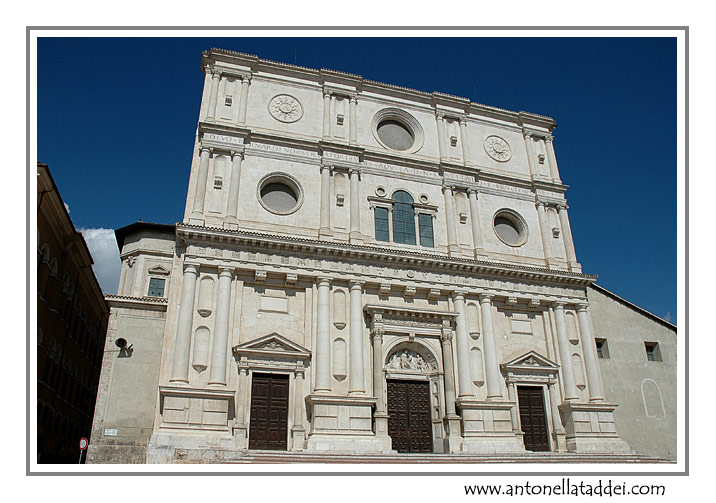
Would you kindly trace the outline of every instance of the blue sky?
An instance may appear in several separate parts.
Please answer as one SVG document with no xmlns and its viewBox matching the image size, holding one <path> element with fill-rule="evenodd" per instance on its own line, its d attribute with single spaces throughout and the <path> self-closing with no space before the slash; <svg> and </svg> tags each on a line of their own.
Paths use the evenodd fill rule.
<svg viewBox="0 0 716 503">
<path fill-rule="evenodd" d="M 111 234 L 98 230 L 119 228 L 138 220 L 171 224 L 182 219 L 203 80 L 200 65 L 201 50 L 217 47 L 251 53 L 263 58 L 314 68 L 327 68 L 358 74 L 365 78 L 426 91 L 439 91 L 497 107 L 551 116 L 556 120 L 555 147 L 562 181 L 571 187 L 566 194 L 577 255 L 585 273 L 599 275 L 598 283 L 628 300 L 675 323 L 677 319 L 676 95 L 676 39 L 670 38 L 263 38 L 39 38 L 37 46 L 37 160 L 48 164 L 77 228 L 83 229 L 100 269 L 113 253 Z M 116 279 L 100 279 L 107 294 L 116 291 Z"/>
</svg>

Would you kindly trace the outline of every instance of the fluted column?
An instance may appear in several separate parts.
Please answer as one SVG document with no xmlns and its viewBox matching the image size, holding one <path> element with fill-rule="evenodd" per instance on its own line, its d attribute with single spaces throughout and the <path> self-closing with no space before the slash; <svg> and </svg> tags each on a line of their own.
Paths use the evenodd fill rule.
<svg viewBox="0 0 716 503">
<path fill-rule="evenodd" d="M 467 122 L 464 117 L 459 119 L 460 133 L 460 138 L 463 157 L 463 163 L 467 165 L 470 161 L 469 152 L 469 148 L 467 138 Z"/>
<path fill-rule="evenodd" d="M 199 170 L 197 175 L 196 188 L 194 196 L 193 211 L 193 217 L 198 218 L 203 218 L 204 207 L 206 192 L 207 181 L 209 161 L 211 151 L 210 147 L 200 146 L 200 157 Z"/>
<path fill-rule="evenodd" d="M 538 214 L 542 241 L 545 259 L 549 265 L 552 260 L 553 262 L 553 255 L 547 215 L 544 202 L 540 201 L 536 203 Z"/>
<path fill-rule="evenodd" d="M 318 277 L 317 322 L 316 343 L 315 358 L 315 391 L 324 392 L 330 392 L 331 388 L 330 373 L 330 279 L 325 277 Z"/>
<path fill-rule="evenodd" d="M 211 369 L 208 384 L 226 385 L 226 368 L 228 336 L 231 295 L 231 283 L 233 275 L 233 268 L 220 267 L 219 274 L 218 294 L 213 339 L 212 350 Z"/>
<path fill-rule="evenodd" d="M 581 337 L 586 369 L 590 401 L 601 401 L 605 399 L 602 391 L 595 344 L 591 331 L 588 315 L 588 306 L 584 304 L 577 305 L 577 315 Z"/>
<path fill-rule="evenodd" d="M 351 243 L 358 242 L 358 243 L 362 242 L 362 235 L 360 229 L 360 192 L 359 188 L 360 176 L 360 171 L 353 168 L 349 170 L 350 184 L 350 231 L 349 238 Z"/>
<path fill-rule="evenodd" d="M 325 138 L 330 137 L 331 128 L 330 121 L 330 116 L 331 94 L 328 92 L 324 92 L 323 126 L 323 137 Z"/>
<path fill-rule="evenodd" d="M 365 394 L 365 388 L 363 346 L 363 325 L 362 286 L 364 282 L 358 281 L 350 281 L 350 363 L 349 386 L 349 393 L 356 393 Z"/>
<path fill-rule="evenodd" d="M 184 264 L 184 268 L 181 293 L 173 360 L 171 381 L 188 382 L 188 373 L 191 342 L 191 333 L 193 317 L 195 292 L 198 269 L 196 265 L 190 264 Z"/>
<path fill-rule="evenodd" d="M 239 107 L 238 122 L 243 125 L 246 122 L 247 104 L 248 95 L 251 78 L 251 75 L 243 75 L 241 81 L 241 90 Z"/>
<path fill-rule="evenodd" d="M 357 116 L 356 112 L 357 104 L 357 99 L 354 95 L 349 98 L 349 141 L 351 145 L 357 143 Z"/>
<path fill-rule="evenodd" d="M 551 178 L 554 183 L 561 183 L 553 145 L 553 136 L 548 134 L 545 138 L 545 144 L 547 153 L 547 157 L 550 173 Z"/>
<path fill-rule="evenodd" d="M 532 137 L 530 133 L 524 133 L 524 137 L 526 148 L 530 173 L 534 179 L 537 175 L 537 169 L 535 163 L 533 144 Z"/>
<path fill-rule="evenodd" d="M 570 267 L 570 270 L 579 268 L 577 262 L 573 240 L 567 212 L 567 208 L 566 204 L 559 204 L 557 207 L 563 239 L 568 263 Z"/>
<path fill-rule="evenodd" d="M 443 114 L 439 113 L 440 114 L 436 114 L 436 118 L 438 133 L 438 139 L 439 155 L 441 159 L 447 155 L 447 150 L 445 142 L 445 137 L 446 135 L 445 130 L 444 119 Z"/>
<path fill-rule="evenodd" d="M 481 226 L 479 214 L 477 189 L 473 188 L 467 190 L 468 194 L 472 232 L 473 237 L 474 253 L 476 257 L 485 254 L 482 238 Z"/>
<path fill-rule="evenodd" d="M 502 393 L 500 383 L 500 375 L 495 342 L 492 314 L 492 296 L 483 294 L 480 298 L 481 311 L 482 317 L 483 341 L 486 371 L 487 391 L 487 398 L 502 398 Z"/>
<path fill-rule="evenodd" d="M 458 291 L 453 296 L 455 312 L 457 313 L 456 326 L 457 359 L 458 367 L 459 391 L 460 397 L 473 395 L 472 390 L 472 381 L 470 364 L 469 359 L 469 346 L 467 324 L 465 309 L 465 293 Z"/>
<path fill-rule="evenodd" d="M 330 207 L 331 203 L 330 196 L 330 187 L 331 167 L 327 166 L 321 166 L 321 191 L 320 220 L 319 237 L 328 236 L 332 236 L 332 233 L 330 223 Z"/>
<path fill-rule="evenodd" d="M 561 363 L 563 384 L 565 392 L 565 400 L 574 400 L 578 399 L 578 394 L 575 382 L 571 356 L 570 345 L 566 331 L 564 308 L 565 302 L 556 302 L 554 308 L 555 320 Z"/>
<path fill-rule="evenodd" d="M 224 220 L 224 227 L 234 229 L 234 230 L 238 228 L 238 208 L 239 192 L 241 172 L 241 167 L 244 154 L 243 152 L 237 152 L 231 151 L 232 160 L 232 164 L 227 207 L 226 214 Z"/>
<path fill-rule="evenodd" d="M 221 76 L 220 72 L 216 69 L 212 69 L 212 80 L 207 113 L 207 118 L 211 119 L 215 118 L 219 83 Z"/>
<path fill-rule="evenodd" d="M 457 242 L 457 235 L 455 217 L 453 205 L 453 188 L 449 186 L 443 186 L 442 188 L 444 197 L 447 228 L 448 246 L 448 251 L 451 253 L 457 253 L 459 249 Z"/>
</svg>

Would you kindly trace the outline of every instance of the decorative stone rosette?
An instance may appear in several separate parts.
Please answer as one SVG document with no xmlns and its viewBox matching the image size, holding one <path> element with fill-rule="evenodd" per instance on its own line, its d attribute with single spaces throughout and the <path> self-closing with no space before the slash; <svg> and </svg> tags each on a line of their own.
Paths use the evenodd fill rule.
<svg viewBox="0 0 716 503">
<path fill-rule="evenodd" d="M 485 138 L 484 143 L 484 148 L 487 154 L 492 158 L 500 162 L 507 162 L 511 157 L 511 150 L 509 145 L 505 139 L 495 135 Z"/>
<path fill-rule="evenodd" d="M 295 97 L 285 94 L 281 94 L 272 98 L 268 106 L 269 112 L 276 120 L 287 123 L 297 122 L 303 115 L 303 109 L 301 104 Z"/>
</svg>

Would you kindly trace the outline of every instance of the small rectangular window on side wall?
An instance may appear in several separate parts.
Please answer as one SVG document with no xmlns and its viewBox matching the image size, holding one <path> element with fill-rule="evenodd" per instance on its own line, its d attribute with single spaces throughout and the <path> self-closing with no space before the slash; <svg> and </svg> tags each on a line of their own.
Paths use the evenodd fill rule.
<svg viewBox="0 0 716 503">
<path fill-rule="evenodd" d="M 374 211 L 375 219 L 375 237 L 377 241 L 389 241 L 389 218 L 388 209 L 383 207 L 376 207 Z"/>
<path fill-rule="evenodd" d="M 595 342 L 597 351 L 597 355 L 599 359 L 610 359 L 608 347 L 607 340 L 602 338 L 595 338 Z"/>
<path fill-rule="evenodd" d="M 165 279 L 155 278 L 150 278 L 148 294 L 149 297 L 164 297 Z"/>
<path fill-rule="evenodd" d="M 418 215 L 419 223 L 420 245 L 426 247 L 434 247 L 433 219 L 432 216 L 428 214 L 421 213 Z"/>
</svg>

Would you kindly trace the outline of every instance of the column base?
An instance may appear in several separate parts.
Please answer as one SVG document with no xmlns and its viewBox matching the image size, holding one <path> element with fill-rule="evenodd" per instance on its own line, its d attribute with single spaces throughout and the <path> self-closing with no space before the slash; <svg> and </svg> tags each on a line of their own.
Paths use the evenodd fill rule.
<svg viewBox="0 0 716 503">
<path fill-rule="evenodd" d="M 349 243 L 352 244 L 363 244 L 364 240 L 363 235 L 359 232 L 355 231 L 351 231 L 349 235 Z"/>
<path fill-rule="evenodd" d="M 306 437 L 305 428 L 302 426 L 294 426 L 292 429 L 292 451 L 303 451 L 305 448 L 305 443 Z"/>
<path fill-rule="evenodd" d="M 448 252 L 450 256 L 458 256 L 461 254 L 461 250 L 459 245 L 455 244 L 452 244 L 448 246 Z"/>
<path fill-rule="evenodd" d="M 318 235 L 319 239 L 325 239 L 330 238 L 334 235 L 333 234 L 332 230 L 329 228 L 320 228 L 319 231 Z"/>
<path fill-rule="evenodd" d="M 444 452 L 454 453 L 461 452 L 463 442 L 463 438 L 461 434 L 461 428 L 460 417 L 455 414 L 449 414 L 443 419 L 444 429 L 446 434 L 443 440 L 444 444 Z"/>
<path fill-rule="evenodd" d="M 479 248 L 474 250 L 474 258 L 477 260 L 485 260 L 487 257 L 487 253 L 483 248 Z"/>
<path fill-rule="evenodd" d="M 568 262 L 568 267 L 571 273 L 572 272 L 581 273 L 582 269 L 581 264 L 580 264 L 576 262 Z"/>
<path fill-rule="evenodd" d="M 617 435 L 613 411 L 617 408 L 615 404 L 601 403 L 567 402 L 558 406 L 565 430 L 565 438 L 566 448 L 569 452 L 586 453 L 632 453 L 631 447 Z"/>
<path fill-rule="evenodd" d="M 235 448 L 240 451 L 248 449 L 248 426 L 244 424 L 235 424 L 232 429 L 233 436 L 235 444 Z"/>
</svg>

